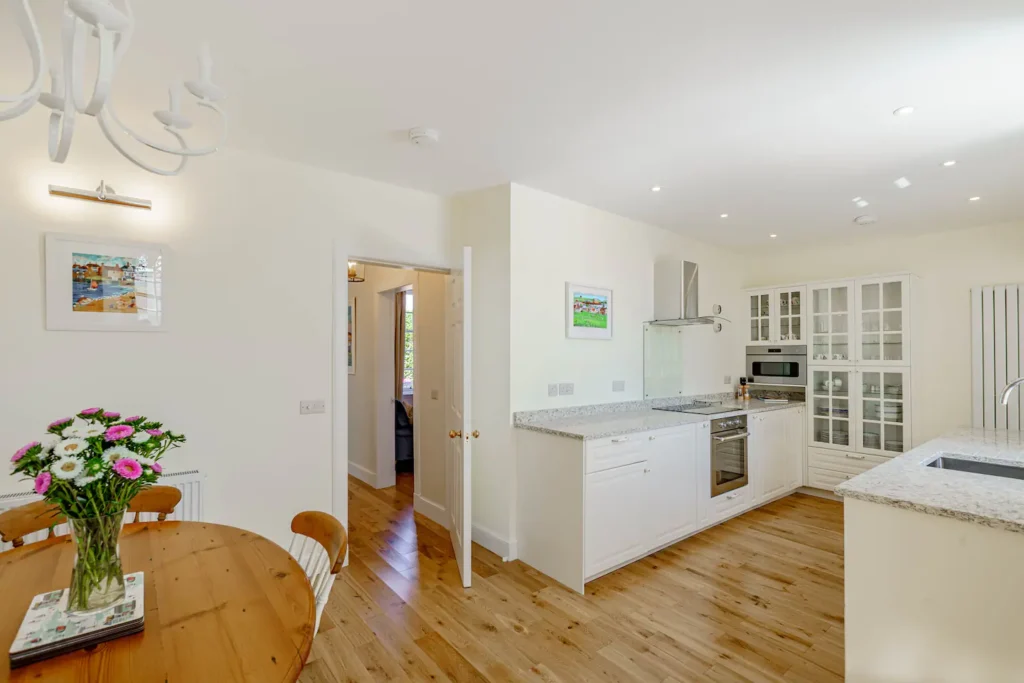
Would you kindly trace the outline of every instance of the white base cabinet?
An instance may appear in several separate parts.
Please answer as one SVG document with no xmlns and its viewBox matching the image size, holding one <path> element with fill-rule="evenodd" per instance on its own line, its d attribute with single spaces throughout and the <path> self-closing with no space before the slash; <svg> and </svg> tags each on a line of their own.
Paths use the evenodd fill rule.
<svg viewBox="0 0 1024 683">
<path fill-rule="evenodd" d="M 584 441 L 525 430 L 517 430 L 518 504 L 517 546 L 519 559 L 582 594 L 586 582 L 699 531 L 794 490 L 803 484 L 803 407 L 750 415 L 749 485 L 714 498 L 710 497 L 710 422 L 598 440 Z"/>
</svg>

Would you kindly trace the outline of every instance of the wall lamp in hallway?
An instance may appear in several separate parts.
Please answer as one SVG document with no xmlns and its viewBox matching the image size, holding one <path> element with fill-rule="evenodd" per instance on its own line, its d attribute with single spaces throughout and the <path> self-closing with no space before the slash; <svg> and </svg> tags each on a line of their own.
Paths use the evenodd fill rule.
<svg viewBox="0 0 1024 683">
<path fill-rule="evenodd" d="M 53 196 L 65 197 L 114 205 L 151 210 L 153 205 L 150 200 L 120 195 L 111 187 L 101 180 L 99 186 L 93 191 L 54 185 L 49 185 L 49 194 Z"/>
<path fill-rule="evenodd" d="M 348 261 L 348 281 L 357 283 L 365 281 L 365 265 L 352 261 Z"/>
</svg>

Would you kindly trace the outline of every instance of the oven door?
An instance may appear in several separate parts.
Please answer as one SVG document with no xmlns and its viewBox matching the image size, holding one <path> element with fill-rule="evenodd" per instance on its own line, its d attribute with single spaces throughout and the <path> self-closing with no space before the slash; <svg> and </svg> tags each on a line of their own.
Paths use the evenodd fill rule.
<svg viewBox="0 0 1024 683">
<path fill-rule="evenodd" d="M 789 385 L 806 385 L 805 369 L 806 361 L 806 356 L 790 355 L 773 356 L 765 355 L 747 355 L 747 374 L 752 382 L 762 384 Z"/>
<path fill-rule="evenodd" d="M 727 431 L 712 435 L 711 454 L 711 498 L 747 485 L 749 479 L 748 474 L 748 440 L 749 434 L 745 428 Z"/>
</svg>

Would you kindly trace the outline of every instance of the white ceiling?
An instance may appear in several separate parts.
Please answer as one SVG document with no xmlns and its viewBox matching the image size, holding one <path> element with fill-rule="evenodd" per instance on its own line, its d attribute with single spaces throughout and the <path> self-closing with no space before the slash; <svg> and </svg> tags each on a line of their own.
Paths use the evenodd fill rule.
<svg viewBox="0 0 1024 683">
<path fill-rule="evenodd" d="M 232 127 L 228 145 L 443 194 L 513 181 L 706 240 L 729 245 L 792 242 L 847 240 L 853 232 L 928 232 L 1024 217 L 1024 192 L 1019 191 L 1024 152 L 1024 5 L 1018 0 L 721 0 L 699 3 L 688 0 L 519 0 L 499 3 L 479 0 L 372 0 L 312 0 L 294 5 L 272 0 L 136 0 L 138 29 L 114 93 L 125 118 L 141 121 L 162 104 L 166 82 L 193 75 L 195 47 L 206 37 L 213 46 L 216 79 L 228 90 Z M 29 65 L 6 3 L 0 6 L 0 93 L 22 88 Z M 406 141 L 405 130 L 422 124 L 441 130 L 440 145 L 417 149 Z M 52 35 L 60 2 L 37 0 L 33 4 Z M 879 215 L 879 225 L 860 229 L 851 220 L 861 212 Z M 891 110 L 909 103 L 917 108 L 912 117 L 894 117 Z M 901 191 L 892 182 L 903 175 L 914 184 Z M 872 203 L 866 210 L 852 205 L 855 195 Z M 46 154 L 42 126 L 39 154 Z"/>
</svg>

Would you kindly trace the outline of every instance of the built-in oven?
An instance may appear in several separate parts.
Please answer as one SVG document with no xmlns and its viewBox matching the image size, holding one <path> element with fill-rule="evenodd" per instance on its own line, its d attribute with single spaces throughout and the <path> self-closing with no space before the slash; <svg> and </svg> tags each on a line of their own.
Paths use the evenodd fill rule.
<svg viewBox="0 0 1024 683">
<path fill-rule="evenodd" d="M 715 419 L 711 423 L 711 498 L 719 495 L 746 486 L 749 480 L 747 415 Z"/>
<path fill-rule="evenodd" d="M 792 385 L 806 386 L 807 347 L 803 345 L 795 346 L 747 346 L 747 376 L 749 382 L 757 384 Z"/>
</svg>

